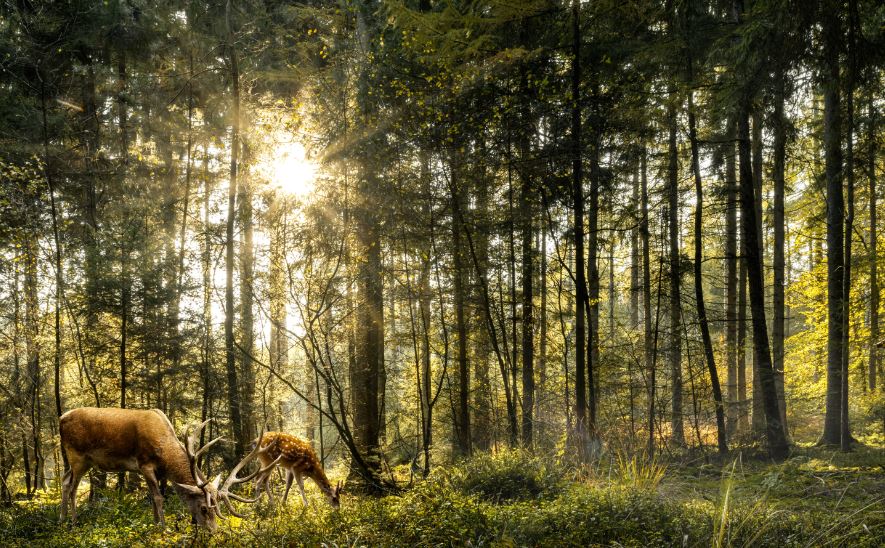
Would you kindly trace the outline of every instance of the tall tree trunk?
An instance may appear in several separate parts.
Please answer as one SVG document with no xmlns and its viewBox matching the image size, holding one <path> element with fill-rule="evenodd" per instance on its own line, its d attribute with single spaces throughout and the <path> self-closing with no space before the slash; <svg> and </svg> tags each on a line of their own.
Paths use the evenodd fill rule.
<svg viewBox="0 0 885 548">
<path fill-rule="evenodd" d="M 491 446 L 493 400 L 489 367 L 490 349 L 490 337 L 488 329 L 479 329 L 475 335 L 474 366 L 475 387 L 474 392 L 474 416 L 471 430 L 474 437 L 473 444 L 479 450 L 488 450 Z M 491 229 L 489 221 L 489 183 L 484 173 L 476 186 L 476 207 L 474 212 L 477 260 L 474 266 L 477 280 L 474 291 L 476 303 L 473 307 L 476 315 L 475 324 L 480 326 L 484 323 L 482 314 L 483 308 L 481 280 L 486 280 L 488 276 L 489 252 L 489 233 Z M 427 305 L 429 311 L 429 300 Z"/>
<path fill-rule="evenodd" d="M 880 293 L 878 281 L 877 262 L 878 257 L 877 248 L 877 240 L 878 236 L 877 223 L 876 146 L 876 128 L 875 121 L 876 111 L 872 93 L 871 91 L 868 109 L 868 144 L 869 148 L 868 163 L 869 194 L 870 198 L 869 206 L 870 228 L 870 257 L 869 261 L 870 275 L 870 331 L 868 380 L 870 392 L 875 392 L 877 385 L 879 326 L 879 313 Z"/>
<path fill-rule="evenodd" d="M 729 119 L 727 141 L 725 154 L 726 174 L 726 240 L 725 245 L 726 279 L 726 342 L 727 364 L 727 436 L 731 440 L 738 431 L 740 409 L 740 398 L 738 392 L 738 304 L 737 209 L 737 190 L 734 137 L 734 121 Z"/>
<path fill-rule="evenodd" d="M 638 210 L 640 200 L 639 161 L 633 166 L 634 170 L 632 176 L 632 206 L 634 209 L 635 226 L 631 229 L 630 236 L 630 327 L 633 329 L 638 329 L 639 323 L 639 300 L 642 289 L 640 282 L 640 236 L 642 219 L 641 214 Z"/>
<path fill-rule="evenodd" d="M 827 374 L 826 407 L 822 443 L 835 445 L 840 443 L 842 402 L 842 362 L 844 318 L 843 302 L 844 298 L 844 205 L 842 175 L 840 84 L 839 54 L 841 41 L 840 7 L 841 3 L 835 0 L 826 0 L 822 7 L 823 54 L 824 120 L 823 128 L 824 138 L 826 182 L 827 258 L 828 315 Z"/>
<path fill-rule="evenodd" d="M 688 116 L 692 169 L 695 182 L 696 204 L 695 210 L 694 241 L 694 282 L 697 305 L 698 320 L 701 332 L 705 358 L 709 374 L 715 407 L 717 426 L 717 439 L 719 452 L 725 455 L 728 451 L 723 400 L 714 355 L 714 351 L 709 328 L 704 297 L 702 272 L 703 256 L 702 245 L 703 215 L 703 186 L 700 169 L 693 92 L 688 90 Z M 693 79 L 691 58 L 689 57 L 688 65 L 689 75 L 689 82 Z"/>
<path fill-rule="evenodd" d="M 740 167 L 740 188 L 742 233 L 744 244 L 752 319 L 754 350 L 759 374 L 762 400 L 766 421 L 766 434 L 770 456 L 776 460 L 783 460 L 787 456 L 789 448 L 780 419 L 765 316 L 764 283 L 758 225 L 756 217 L 758 196 L 754 190 L 753 176 L 750 160 L 749 105 L 750 99 L 746 94 L 741 97 L 737 115 Z M 738 0 L 735 4 L 743 4 Z"/>
<path fill-rule="evenodd" d="M 430 284 L 431 266 L 431 253 L 422 253 L 421 268 L 419 279 L 419 308 L 421 319 L 421 386 L 423 412 L 422 413 L 422 443 L 424 454 L 424 464 L 423 473 L 425 477 L 429 474 L 431 463 L 431 451 L 433 439 L 433 402 L 431 358 L 431 305 L 432 293 Z M 429 226 L 431 238 L 433 238 L 435 220 L 433 214 L 431 183 L 428 157 L 423 157 L 422 162 L 422 173 L 421 177 L 424 196 L 424 214 Z M 490 424 L 480 423 L 479 428 L 490 428 Z"/>
<path fill-rule="evenodd" d="M 846 86 L 846 123 L 847 127 L 846 144 L 845 171 L 847 178 L 847 210 L 845 220 L 845 235 L 842 314 L 843 326 L 841 389 L 840 434 L 840 444 L 842 451 L 849 451 L 851 442 L 849 414 L 849 376 L 848 371 L 850 363 L 850 314 L 853 230 L 855 213 L 854 138 L 854 91 L 856 71 L 856 51 L 855 34 L 857 22 L 857 11 L 856 0 L 849 0 L 848 27 L 848 66 Z"/>
<path fill-rule="evenodd" d="M 585 279 L 584 224 L 584 204 L 582 150 L 582 123 L 580 82 L 582 78 L 581 69 L 581 57 L 580 0 L 572 0 L 572 35 L 571 100 L 571 137 L 573 217 L 575 260 L 576 294 L 575 303 L 576 309 L 575 332 L 576 355 L 575 390 L 575 433 L 581 454 L 586 455 L 588 436 L 586 388 L 585 347 L 585 308 L 587 300 L 587 287 Z"/>
<path fill-rule="evenodd" d="M 752 110 L 752 125 L 751 146 L 753 183 L 755 200 L 757 231 L 757 238 L 760 245 L 760 259 L 763 263 L 762 269 L 764 273 L 764 253 L 765 247 L 764 240 L 762 204 L 763 200 L 763 161 L 762 120 L 763 116 L 762 107 L 760 106 Z M 764 409 L 761 392 L 758 357 L 754 351 L 752 358 L 752 413 L 751 426 L 754 437 L 762 437 L 765 427 L 765 420 Z"/>
<path fill-rule="evenodd" d="M 254 256 L 253 241 L 254 237 L 252 192 L 247 169 L 241 169 L 239 174 L 237 203 L 239 208 L 238 216 L 242 234 L 239 251 L 240 269 L 240 352 L 240 356 L 241 408 L 243 424 L 242 428 L 244 439 L 249 440 L 256 436 L 254 407 L 255 393 L 255 379 L 253 367 L 254 341 L 254 278 L 253 274 Z M 241 166 L 248 166 L 249 162 L 248 148 L 242 141 L 242 157 Z"/>
<path fill-rule="evenodd" d="M 58 211 L 55 196 L 55 188 L 50 153 L 47 95 L 45 84 L 45 77 L 41 75 L 41 110 L 44 177 L 48 188 L 50 200 L 50 209 L 54 249 L 54 278 L 55 284 L 54 307 L 54 351 L 53 360 L 54 382 L 54 396 L 57 417 L 60 417 L 63 412 L 61 393 L 62 380 L 61 375 L 62 352 L 61 339 L 61 310 L 64 290 L 62 264 L 62 251 L 58 225 Z M 62 451 L 62 456 L 67 466 L 67 455 Z M 5 479 L 2 487 L 6 488 Z M 0 459 L 4 456 L 0 451 Z"/>
<path fill-rule="evenodd" d="M 127 352 L 131 294 L 131 283 L 129 271 L 130 253 L 130 248 L 128 244 L 129 232 L 127 228 L 128 220 L 125 220 L 120 237 L 121 288 L 120 303 L 120 318 L 121 322 L 119 354 L 120 366 L 120 407 L 125 409 L 127 405 L 128 371 Z M 118 62 L 118 74 L 119 86 L 117 98 L 118 110 L 118 121 L 120 136 L 120 151 L 122 163 L 121 184 L 125 190 L 128 173 L 128 111 L 125 97 L 127 86 L 127 70 L 125 52 L 120 52 Z M 119 485 L 122 487 L 123 474 L 121 472 Z"/>
<path fill-rule="evenodd" d="M 234 336 L 233 328 L 235 311 L 234 306 L 234 230 L 236 219 L 236 207 L 238 176 L 238 163 L 240 144 L 240 102 L 239 71 L 237 53 L 233 44 L 233 34 L 231 24 L 231 0 L 227 0 L 226 7 L 227 41 L 226 46 L 230 71 L 232 100 L 231 111 L 231 148 L 228 197 L 228 206 L 226 228 L 225 267 L 226 272 L 225 293 L 225 342 L 228 401 L 229 416 L 235 443 L 234 457 L 243 454 L 246 446 L 245 430 L 243 429 Z"/>
<path fill-rule="evenodd" d="M 522 302 L 521 306 L 522 318 L 522 423 L 523 445 L 531 448 L 533 441 L 535 383 L 534 376 L 534 322 L 533 299 L 534 265 L 534 236 L 531 180 L 523 169 L 520 197 L 520 218 L 522 227 Z M 523 156 L 523 162 L 527 161 Z"/>
<path fill-rule="evenodd" d="M 35 227 L 33 234 L 26 237 L 22 244 L 24 264 L 25 328 L 25 338 L 28 384 L 28 392 L 32 445 L 34 459 L 33 466 L 34 490 L 44 487 L 44 458 L 42 453 L 41 432 L 41 401 L 42 373 L 40 365 L 40 351 L 38 318 L 40 314 L 38 298 L 38 265 L 37 232 Z"/>
<path fill-rule="evenodd" d="M 667 110 L 668 136 L 668 182 L 667 186 L 670 283 L 670 346 L 669 353 L 671 372 L 672 393 L 671 424 L 671 439 L 675 446 L 685 446 L 682 400 L 683 396 L 681 358 L 681 300 L 680 277 L 681 271 L 679 243 L 679 211 L 678 164 L 676 113 L 676 92 L 671 89 Z"/>
<path fill-rule="evenodd" d="M 656 383 L 655 351 L 652 330 L 652 315 L 650 265 L 650 244 L 648 191 L 647 174 L 647 152 L 645 146 L 643 146 L 640 159 L 640 179 L 641 183 L 640 200 L 640 233 L 642 241 L 642 279 L 644 326 L 644 359 L 648 385 L 648 445 L 647 449 L 650 459 L 654 452 L 654 434 Z"/>
<path fill-rule="evenodd" d="M 598 394 L 597 377 L 600 356 L 599 323 L 600 281 L 598 263 L 598 252 L 599 248 L 598 225 L 599 196 L 601 173 L 600 165 L 601 143 L 601 130 L 602 118 L 599 113 L 599 91 L 598 72 L 595 68 L 590 72 L 592 104 L 590 147 L 590 181 L 589 202 L 587 208 L 588 253 L 587 262 L 588 299 L 589 299 L 587 351 L 588 428 L 588 432 L 594 440 L 598 438 L 597 419 Z"/>
<path fill-rule="evenodd" d="M 365 468 L 355 472 L 361 475 L 362 488 L 370 492 L 377 492 L 381 485 L 381 452 L 380 448 L 381 412 L 379 397 L 382 392 L 380 383 L 384 354 L 383 315 L 383 290 L 381 248 L 381 228 L 377 200 L 380 190 L 374 147 L 379 145 L 377 139 L 369 138 L 362 144 L 359 158 L 361 171 L 357 192 L 355 215 L 357 250 L 357 298 L 355 314 L 357 329 L 355 355 L 355 362 L 351 371 L 351 392 L 355 442 L 365 464 Z M 365 69 L 358 75 L 357 90 L 357 102 L 361 119 L 368 125 L 378 109 L 370 91 L 371 81 L 371 60 L 364 59 Z M 377 32 L 372 23 L 372 14 L 377 7 L 373 1 L 362 4 L 357 11 L 357 34 L 363 51 L 368 55 L 377 47 L 375 39 Z"/>
<path fill-rule="evenodd" d="M 202 176 L 204 188 L 203 205 L 203 239 L 202 274 L 203 292 L 202 327 L 203 331 L 202 344 L 202 357 L 200 371 L 202 394 L 201 421 L 208 420 L 211 409 L 211 390 L 210 386 L 213 348 L 212 311 L 212 293 L 213 289 L 212 278 L 212 255 L 211 234 L 212 228 L 210 216 L 211 212 L 211 198 L 213 178 L 209 174 L 209 161 L 208 146 L 204 144 L 202 156 Z M 205 428 L 201 432 L 201 447 L 205 440 Z"/>
<path fill-rule="evenodd" d="M 454 280 L 454 298 L 456 321 L 456 328 L 458 339 L 457 354 L 458 368 L 458 410 L 456 420 L 457 448 L 458 455 L 468 456 L 471 452 L 471 441 L 469 403 L 470 384 L 467 349 L 468 341 L 465 312 L 466 290 L 466 276 L 463 253 L 462 236 L 464 228 L 456 211 L 463 211 L 463 202 L 460 172 L 460 161 L 452 164 L 452 228 L 453 244 L 452 248 L 454 268 L 453 276 Z"/>
<path fill-rule="evenodd" d="M 774 237 L 773 262 L 773 283 L 772 302 L 773 312 L 772 337 L 772 356 L 781 421 L 785 428 L 785 433 L 789 438 L 786 419 L 786 406 L 784 384 L 785 297 L 785 192 L 786 139 L 787 123 L 784 113 L 784 106 L 786 99 L 785 81 L 787 77 L 783 63 L 779 67 L 779 76 L 775 79 L 774 118 L 773 168 L 772 173 L 774 190 L 773 211 Z"/>
</svg>

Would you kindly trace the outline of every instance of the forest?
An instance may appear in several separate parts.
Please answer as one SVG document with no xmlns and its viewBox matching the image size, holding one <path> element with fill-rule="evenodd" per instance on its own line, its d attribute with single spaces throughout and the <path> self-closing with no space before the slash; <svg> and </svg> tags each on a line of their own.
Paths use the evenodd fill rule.
<svg viewBox="0 0 885 548">
<path fill-rule="evenodd" d="M 885 539 L 885 359 L 878 248 L 884 155 L 885 4 L 869 0 L 0 0 L 0 546 L 881 546 Z"/>
</svg>

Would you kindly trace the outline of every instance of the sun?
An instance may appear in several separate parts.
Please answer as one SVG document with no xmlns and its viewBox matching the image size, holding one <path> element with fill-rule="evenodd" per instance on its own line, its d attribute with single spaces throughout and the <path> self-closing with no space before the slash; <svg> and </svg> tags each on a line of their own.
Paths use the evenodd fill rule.
<svg viewBox="0 0 885 548">
<path fill-rule="evenodd" d="M 272 184 L 282 193 L 303 199 L 309 196 L 313 191 L 318 168 L 317 164 L 308 158 L 305 148 L 300 142 L 288 142 L 277 145 L 273 152 L 269 173 Z"/>
</svg>

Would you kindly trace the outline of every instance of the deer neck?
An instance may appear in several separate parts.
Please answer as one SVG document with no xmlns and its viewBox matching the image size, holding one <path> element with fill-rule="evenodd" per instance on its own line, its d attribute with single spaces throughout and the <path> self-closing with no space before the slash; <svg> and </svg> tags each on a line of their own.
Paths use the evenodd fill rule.
<svg viewBox="0 0 885 548">
<path fill-rule="evenodd" d="M 332 488 L 330 483 L 323 470 L 320 469 L 308 475 L 325 494 L 331 494 Z"/>
<path fill-rule="evenodd" d="M 168 460 L 164 463 L 167 476 L 171 481 L 180 484 L 197 486 L 198 484 L 191 471 L 187 455 L 183 447 L 180 450 L 170 451 Z"/>
</svg>

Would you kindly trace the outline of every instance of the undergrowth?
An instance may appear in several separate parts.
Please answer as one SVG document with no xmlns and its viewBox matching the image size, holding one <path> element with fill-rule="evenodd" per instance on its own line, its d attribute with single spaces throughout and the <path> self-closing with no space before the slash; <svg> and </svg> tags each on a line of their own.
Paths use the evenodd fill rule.
<svg viewBox="0 0 885 548">
<path fill-rule="evenodd" d="M 167 500 L 167 529 L 155 528 L 146 495 L 140 492 L 122 495 L 110 491 L 100 502 L 81 502 L 78 526 L 57 525 L 57 498 L 50 493 L 0 509 L 0 546 L 337 546 L 581 546 L 604 545 L 639 546 L 810 546 L 835 545 L 880 546 L 885 535 L 881 473 L 874 475 L 882 465 L 881 454 L 856 455 L 854 459 L 806 449 L 806 453 L 779 465 L 732 460 L 715 474 L 707 467 L 665 469 L 661 463 L 612 456 L 608 474 L 598 472 L 605 467 L 580 467 L 518 451 L 475 457 L 455 466 L 436 468 L 429 478 L 400 494 L 379 498 L 345 496 L 340 511 L 330 510 L 313 487 L 309 489 L 312 506 L 304 510 L 297 499 L 284 508 L 272 508 L 264 502 L 245 510 L 248 518 L 224 520 L 214 536 L 193 529 L 180 502 L 173 496 Z"/>
</svg>

